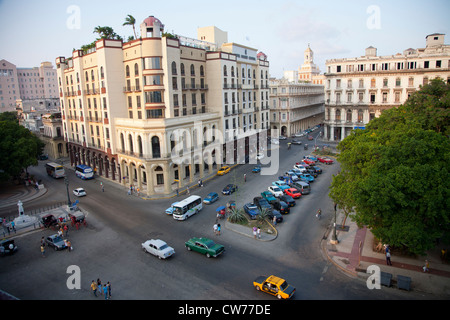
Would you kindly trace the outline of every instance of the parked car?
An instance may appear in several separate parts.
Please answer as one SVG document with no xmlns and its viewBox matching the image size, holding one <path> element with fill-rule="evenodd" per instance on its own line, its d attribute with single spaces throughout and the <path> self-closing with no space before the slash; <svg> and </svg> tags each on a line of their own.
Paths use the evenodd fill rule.
<svg viewBox="0 0 450 320">
<path fill-rule="evenodd" d="M 291 142 L 292 144 L 296 145 L 300 145 L 303 143 L 301 141 L 297 139 L 293 139 Z"/>
<path fill-rule="evenodd" d="M 303 132 L 297 132 L 299 133 L 295 133 L 294 136 L 295 137 L 302 137 L 306 134 Z"/>
<path fill-rule="evenodd" d="M 290 186 L 297 189 L 301 192 L 302 195 L 309 194 L 311 189 L 309 184 L 305 182 L 301 181 L 299 181 L 292 183 Z"/>
<path fill-rule="evenodd" d="M 272 211 L 272 208 L 268 202 L 268 201 L 261 197 L 254 197 L 253 202 L 260 210 L 261 211 L 265 210 L 270 211 Z"/>
<path fill-rule="evenodd" d="M 148 240 L 141 244 L 141 246 L 145 252 L 149 253 L 156 256 L 160 259 L 166 259 L 172 256 L 175 252 L 175 250 L 171 247 L 167 245 L 167 243 L 162 240 L 158 239 L 150 239 L 152 240 Z"/>
<path fill-rule="evenodd" d="M 48 236 L 45 240 L 49 247 L 53 247 L 55 250 L 56 251 L 65 249 L 67 246 L 63 239 L 57 234 L 53 234 L 55 235 Z"/>
<path fill-rule="evenodd" d="M 203 238 L 201 238 L 194 237 L 185 242 L 186 249 L 190 251 L 192 250 L 203 254 L 205 254 L 208 258 L 211 257 L 216 257 L 223 253 L 225 249 L 223 245 L 217 244 L 212 240 L 211 239 L 202 237 Z"/>
<path fill-rule="evenodd" d="M 165 210 L 165 213 L 169 215 L 173 214 L 174 209 L 173 205 L 174 206 L 180 202 L 175 202 L 173 203 L 172 203 L 170 207 Z"/>
<path fill-rule="evenodd" d="M 41 221 L 45 228 L 48 228 L 52 226 L 57 224 L 58 222 L 58 221 L 55 216 L 51 215 L 53 214 L 48 214 L 41 217 Z"/>
<path fill-rule="evenodd" d="M 301 160 L 303 161 L 302 162 L 309 165 L 314 165 L 315 163 L 316 162 L 310 159 L 306 158 Z"/>
<path fill-rule="evenodd" d="M 293 168 L 301 171 L 299 172 L 305 172 L 306 170 L 306 169 L 305 165 L 297 164 L 296 164 L 292 167 L 295 167 Z"/>
<path fill-rule="evenodd" d="M 294 199 L 299 199 L 301 196 L 301 192 L 296 188 L 295 188 L 289 187 L 291 188 L 284 190 L 285 194 L 293 198 Z"/>
<path fill-rule="evenodd" d="M 333 160 L 329 158 L 325 157 L 319 157 L 318 160 L 319 161 L 322 163 L 330 165 L 331 164 L 333 164 Z"/>
<path fill-rule="evenodd" d="M 231 168 L 228 166 L 223 166 L 218 170 L 217 175 L 223 175 L 229 172 Z"/>
<path fill-rule="evenodd" d="M 313 170 L 317 173 L 320 174 L 322 173 L 322 169 L 320 167 L 316 166 L 312 166 L 309 168 Z"/>
<path fill-rule="evenodd" d="M 248 214 L 251 219 L 256 219 L 259 214 L 260 214 L 260 210 L 259 209 L 255 204 L 251 203 L 246 203 L 243 207 L 245 213 Z"/>
<path fill-rule="evenodd" d="M 282 191 L 289 188 L 288 184 L 284 181 L 279 180 L 271 183 L 273 184 L 271 185 L 279 187 Z"/>
<path fill-rule="evenodd" d="M 286 194 L 284 195 L 279 197 L 280 201 L 284 201 L 286 203 L 291 207 L 296 205 L 296 202 L 292 196 Z"/>
<path fill-rule="evenodd" d="M 268 215 L 272 222 L 275 216 L 276 219 L 276 222 L 279 223 L 281 223 L 283 221 L 283 217 L 278 210 L 277 210 L 273 208 L 272 209 L 271 211 L 268 211 Z"/>
<path fill-rule="evenodd" d="M 271 191 L 265 191 L 261 193 L 261 196 L 270 203 L 272 202 L 276 202 L 277 200 L 277 199 Z"/>
<path fill-rule="evenodd" d="M 318 176 L 318 173 L 311 167 L 309 167 L 306 172 L 307 173 L 314 177 L 315 180 Z"/>
<path fill-rule="evenodd" d="M 309 159 L 316 162 L 318 161 L 318 158 L 312 155 L 308 155 L 304 157 L 307 159 Z"/>
<path fill-rule="evenodd" d="M 203 202 L 207 204 L 209 204 L 213 203 L 219 199 L 219 197 L 217 193 L 216 192 L 212 192 L 210 193 L 204 198 Z"/>
<path fill-rule="evenodd" d="M 272 275 L 268 277 L 266 276 L 260 276 L 256 278 L 253 282 L 253 286 L 254 286 L 256 290 L 264 292 L 275 296 L 279 299 L 287 299 L 291 298 L 294 294 L 296 290 L 296 288 L 290 285 L 283 279 L 276 276 Z"/>
<path fill-rule="evenodd" d="M 288 139 L 284 136 L 281 135 L 277 138 L 280 140 L 285 140 Z"/>
<path fill-rule="evenodd" d="M 312 176 L 308 173 L 304 173 L 300 175 L 299 178 L 303 180 L 305 180 L 309 182 L 314 182 L 314 180 L 315 180 L 313 176 Z"/>
<path fill-rule="evenodd" d="M 277 186 L 269 186 L 268 188 L 268 192 L 269 190 L 275 197 L 279 197 L 279 196 L 283 195 L 283 193 L 282 189 L 281 189 Z"/>
<path fill-rule="evenodd" d="M 286 202 L 282 201 L 278 201 L 270 204 L 274 207 L 273 208 L 281 213 L 282 214 L 288 214 L 290 211 L 289 205 Z"/>
<path fill-rule="evenodd" d="M 86 191 L 82 188 L 78 188 L 74 190 L 73 189 L 73 194 L 78 197 L 85 196 L 86 196 Z"/>
<path fill-rule="evenodd" d="M 228 184 L 227 187 L 226 185 L 222 191 L 222 194 L 226 195 L 230 195 L 234 192 L 238 190 L 238 186 L 237 186 L 233 184 Z"/>
<path fill-rule="evenodd" d="M 295 181 L 299 180 L 299 179 L 296 173 L 293 173 L 295 172 L 291 170 L 285 173 L 288 177 L 289 178 L 293 181 Z"/>
</svg>

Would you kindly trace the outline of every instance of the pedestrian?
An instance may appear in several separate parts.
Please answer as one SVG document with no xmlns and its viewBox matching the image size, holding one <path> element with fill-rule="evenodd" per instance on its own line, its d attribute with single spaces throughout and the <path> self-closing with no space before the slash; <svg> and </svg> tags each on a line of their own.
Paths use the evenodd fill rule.
<svg viewBox="0 0 450 320">
<path fill-rule="evenodd" d="M 68 226 L 66 223 L 64 226 L 64 232 L 66 238 L 68 235 Z"/>
<path fill-rule="evenodd" d="M 203 182 L 204 181 L 200 180 L 201 187 L 203 187 Z"/>
<path fill-rule="evenodd" d="M 214 223 L 213 230 L 215 235 L 217 235 L 218 227 L 217 222 L 215 225 Z"/>
<path fill-rule="evenodd" d="M 246 174 L 244 172 L 244 182 L 246 182 Z"/>
<path fill-rule="evenodd" d="M 140 195 L 140 189 L 138 188 L 136 188 L 137 194 L 139 198 Z"/>
<path fill-rule="evenodd" d="M 198 180 L 198 187 L 200 188 L 202 185 L 201 180 Z"/>
<path fill-rule="evenodd" d="M 257 228 L 255 227 L 253 227 L 253 233 L 255 240 L 257 237 Z"/>
<path fill-rule="evenodd" d="M 105 298 L 106 301 L 108 298 L 108 288 L 106 284 L 103 288 L 103 291 Z"/>
<path fill-rule="evenodd" d="M 92 279 L 91 288 L 93 292 L 95 297 L 97 297 L 97 291 L 98 287 L 96 282 L 93 280 Z"/>
<path fill-rule="evenodd" d="M 68 240 L 67 239 L 66 243 L 68 250 L 68 252 L 71 252 L 72 250 L 72 246 L 70 241 Z"/>
<path fill-rule="evenodd" d="M 61 226 L 60 229 L 58 231 L 58 235 L 61 237 L 63 237 L 63 230 Z"/>
<path fill-rule="evenodd" d="M 108 292 L 109 299 L 111 299 L 111 285 L 109 281 L 107 282 Z"/>
<path fill-rule="evenodd" d="M 176 192 L 177 198 L 179 195 L 179 189 L 177 187 Z"/>
<path fill-rule="evenodd" d="M 42 244 L 40 248 L 42 257 L 45 257 L 45 246 Z"/>
<path fill-rule="evenodd" d="M 257 234 L 259 240 L 261 237 L 261 231 L 259 226 L 257 229 Z"/>
<path fill-rule="evenodd" d="M 423 268 L 424 273 L 425 272 L 429 272 L 429 261 L 427 260 L 425 260 L 425 266 Z"/>
<path fill-rule="evenodd" d="M 15 224 L 14 220 L 12 221 L 11 221 L 10 225 L 13 231 L 16 233 Z"/>
<path fill-rule="evenodd" d="M 41 246 L 45 246 L 45 237 L 42 236 L 41 239 Z"/>
<path fill-rule="evenodd" d="M 189 185 L 188 187 L 187 185 L 187 194 L 190 195 Z"/>
<path fill-rule="evenodd" d="M 388 265 L 392 266 L 391 259 L 391 255 L 389 251 L 387 251 L 386 254 L 386 261 L 387 265 Z"/>
<path fill-rule="evenodd" d="M 103 294 L 102 289 L 102 284 L 100 279 L 98 277 L 97 282 L 97 286 L 100 292 L 100 294 Z"/>
<path fill-rule="evenodd" d="M 276 225 L 277 224 L 276 217 L 275 215 L 273 218 L 273 225 Z"/>
<path fill-rule="evenodd" d="M 103 193 L 104 191 L 104 187 L 103 182 L 100 182 L 101 187 L 102 191 Z"/>
<path fill-rule="evenodd" d="M 218 235 L 220 235 L 221 229 L 221 225 L 219 224 L 221 223 L 217 224 L 217 229 Z"/>
</svg>

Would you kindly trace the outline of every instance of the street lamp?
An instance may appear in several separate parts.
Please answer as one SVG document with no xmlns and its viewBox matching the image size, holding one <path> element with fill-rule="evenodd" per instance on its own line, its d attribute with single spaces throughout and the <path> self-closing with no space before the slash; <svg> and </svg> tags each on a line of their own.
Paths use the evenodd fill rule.
<svg viewBox="0 0 450 320">
<path fill-rule="evenodd" d="M 69 209 L 71 206 L 71 202 L 69 192 L 68 185 L 69 187 L 69 181 L 67 177 L 68 176 L 64 177 L 64 180 L 66 187 L 67 194 L 68 204 Z"/>
<path fill-rule="evenodd" d="M 339 242 L 337 238 L 336 229 L 336 222 L 337 216 L 336 218 L 337 203 L 334 203 L 334 217 L 333 232 L 332 237 L 330 243 L 333 244 L 337 244 Z"/>
</svg>

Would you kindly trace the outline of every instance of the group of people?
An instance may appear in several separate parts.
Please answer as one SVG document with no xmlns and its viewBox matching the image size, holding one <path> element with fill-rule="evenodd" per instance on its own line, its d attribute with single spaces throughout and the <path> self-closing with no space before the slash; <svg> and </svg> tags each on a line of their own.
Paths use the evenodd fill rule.
<svg viewBox="0 0 450 320">
<path fill-rule="evenodd" d="M 221 233 L 221 227 L 220 223 L 218 223 L 216 222 L 213 227 L 213 228 L 215 235 L 220 235 Z"/>
<path fill-rule="evenodd" d="M 257 238 L 260 239 L 261 237 L 261 231 L 260 227 L 258 227 L 254 226 L 252 230 L 253 230 L 253 235 L 256 240 Z"/>
<path fill-rule="evenodd" d="M 91 285 L 91 289 L 93 292 L 95 297 L 97 297 L 97 291 L 99 291 L 101 295 L 104 295 L 105 299 L 106 300 L 111 299 L 111 285 L 109 281 L 108 280 L 107 284 L 104 285 L 103 286 L 101 281 L 98 277 L 97 281 L 93 280 L 92 281 Z"/>
</svg>

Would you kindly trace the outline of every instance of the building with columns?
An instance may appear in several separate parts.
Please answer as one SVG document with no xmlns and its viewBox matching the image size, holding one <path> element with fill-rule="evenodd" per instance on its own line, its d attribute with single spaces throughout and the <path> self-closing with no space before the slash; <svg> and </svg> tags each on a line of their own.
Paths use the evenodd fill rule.
<svg viewBox="0 0 450 320">
<path fill-rule="evenodd" d="M 97 174 L 128 187 L 132 185 L 139 188 L 142 194 L 149 195 L 168 194 L 215 173 L 216 166 L 229 160 L 225 155 L 235 150 L 226 148 L 227 130 L 237 129 L 245 122 L 243 109 L 252 109 L 251 118 L 259 120 L 260 114 L 255 111 L 257 102 L 268 106 L 268 97 L 263 99 L 259 85 L 260 75 L 267 77 L 268 61 L 256 55 L 256 50 L 227 42 L 227 34 L 214 26 L 199 30 L 199 39 L 190 39 L 179 35 L 164 34 L 164 24 L 152 15 L 140 24 L 140 38 L 124 43 L 120 40 L 101 39 L 95 42 L 95 47 L 89 51 L 75 50 L 70 58 L 60 57 L 56 60 L 64 135 L 72 166 L 82 163 L 92 166 Z M 231 132 L 232 143 L 240 137 L 240 132 Z M 252 100 L 252 106 L 245 104 L 244 96 Z M 255 122 L 255 128 L 259 128 L 263 121 Z M 237 160 L 235 156 L 230 160 Z"/>
<path fill-rule="evenodd" d="M 378 116 L 385 110 L 403 104 L 414 91 L 419 90 L 421 86 L 427 84 L 431 79 L 440 78 L 448 82 L 450 81 L 450 46 L 444 43 L 445 34 L 431 34 L 426 37 L 426 47 L 415 49 L 409 48 L 400 53 L 387 56 L 377 56 L 377 49 L 369 46 L 362 57 L 327 60 L 325 78 L 325 105 L 324 138 L 333 141 L 340 141 L 350 134 L 353 129 L 359 128 L 363 129 L 370 120 Z"/>
</svg>

